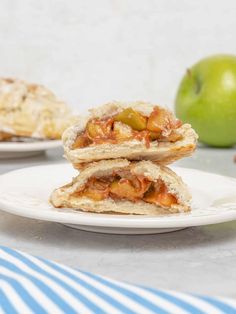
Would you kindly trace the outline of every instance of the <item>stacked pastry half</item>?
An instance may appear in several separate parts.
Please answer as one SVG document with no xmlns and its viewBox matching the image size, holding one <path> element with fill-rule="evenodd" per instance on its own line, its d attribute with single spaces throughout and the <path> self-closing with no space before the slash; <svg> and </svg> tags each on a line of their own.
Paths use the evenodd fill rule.
<svg viewBox="0 0 236 314">
<path fill-rule="evenodd" d="M 64 207 L 93 212 L 104 213 L 140 214 L 151 215 L 185 212 L 190 210 L 191 196 L 186 185 L 178 175 L 165 166 L 183 157 L 190 156 L 196 148 L 197 136 L 190 124 L 183 124 L 168 110 L 159 106 L 142 102 L 130 103 L 123 103 L 113 102 L 92 110 L 89 116 L 81 119 L 77 124 L 67 129 L 63 135 L 63 142 L 65 155 L 75 168 L 80 169 L 80 173 L 68 184 L 53 191 L 50 200 L 55 207 Z"/>
</svg>

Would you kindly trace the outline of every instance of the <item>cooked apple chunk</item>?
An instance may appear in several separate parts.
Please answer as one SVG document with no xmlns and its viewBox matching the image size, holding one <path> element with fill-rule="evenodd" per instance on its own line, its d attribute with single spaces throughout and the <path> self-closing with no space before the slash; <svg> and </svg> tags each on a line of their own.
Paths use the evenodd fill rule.
<svg viewBox="0 0 236 314">
<path fill-rule="evenodd" d="M 85 147 L 89 146 L 92 142 L 85 134 L 81 136 L 78 136 L 73 144 L 73 149 L 74 149 L 78 147 Z"/>
<path fill-rule="evenodd" d="M 117 179 L 112 182 L 110 186 L 110 193 L 117 198 L 127 198 L 134 201 L 135 200 L 139 197 L 139 191 L 135 189 L 134 185 L 133 187 L 130 181 L 126 179 L 122 179 L 122 180 Z"/>
<path fill-rule="evenodd" d="M 147 129 L 150 131 L 159 133 L 166 128 L 169 123 L 168 116 L 166 113 L 166 111 L 162 109 L 156 107 L 153 111 L 148 119 L 147 125 Z"/>
<path fill-rule="evenodd" d="M 150 130 L 149 135 L 150 139 L 153 141 L 158 140 L 160 137 L 161 131 L 156 132 L 158 131 L 155 132 L 151 131 Z"/>
<path fill-rule="evenodd" d="M 124 198 L 128 199 L 132 201 L 135 201 L 143 197 L 144 192 L 147 190 L 150 185 L 150 181 L 146 180 L 145 186 L 142 184 L 140 178 L 132 177 L 131 180 L 126 178 L 117 179 L 112 182 L 110 186 L 110 192 L 114 197 L 119 198 Z"/>
<path fill-rule="evenodd" d="M 159 181 L 159 182 L 154 183 L 144 196 L 144 200 L 149 203 L 158 204 L 165 207 L 169 207 L 174 204 L 177 204 L 177 200 L 175 196 L 173 194 L 169 193 L 164 183 L 160 180 Z"/>
<path fill-rule="evenodd" d="M 94 200 L 95 201 L 100 201 L 107 198 L 109 193 L 108 189 L 109 185 L 109 180 L 105 180 L 101 178 L 90 178 L 87 182 L 85 186 L 79 191 L 74 193 L 78 195 L 87 197 Z"/>
<path fill-rule="evenodd" d="M 1 132 L 0 130 L 0 141 L 7 141 L 11 139 L 13 137 L 12 134 L 7 133 L 5 132 Z"/>
<path fill-rule="evenodd" d="M 87 124 L 86 128 L 88 136 L 92 139 L 101 138 L 109 138 L 109 135 L 110 137 L 113 122 L 114 121 L 110 119 L 104 120 L 94 119 L 90 121 Z"/>
<path fill-rule="evenodd" d="M 130 126 L 133 130 L 141 131 L 146 129 L 147 122 L 147 118 L 138 112 L 134 110 L 131 108 L 127 108 L 118 114 L 114 117 L 115 121 L 119 121 Z"/>
</svg>

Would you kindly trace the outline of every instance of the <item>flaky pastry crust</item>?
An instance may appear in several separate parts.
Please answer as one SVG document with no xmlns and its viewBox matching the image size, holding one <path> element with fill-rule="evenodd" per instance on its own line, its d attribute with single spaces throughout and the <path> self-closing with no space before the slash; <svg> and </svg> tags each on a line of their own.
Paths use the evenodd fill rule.
<svg viewBox="0 0 236 314">
<path fill-rule="evenodd" d="M 57 99 L 55 95 L 49 90 L 43 86 L 35 84 L 31 84 L 17 79 L 6 79 L 2 78 L 0 81 L 0 141 L 9 140 L 13 137 L 30 137 L 42 139 L 60 139 L 63 132 L 66 128 L 76 121 L 67 105 L 61 101 Z"/>
</svg>

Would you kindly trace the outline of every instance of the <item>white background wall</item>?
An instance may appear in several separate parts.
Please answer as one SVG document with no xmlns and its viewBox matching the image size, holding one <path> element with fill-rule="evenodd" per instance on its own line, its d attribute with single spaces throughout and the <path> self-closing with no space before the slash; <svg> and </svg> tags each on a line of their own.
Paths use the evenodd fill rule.
<svg viewBox="0 0 236 314">
<path fill-rule="evenodd" d="M 179 81 L 188 66 L 205 56 L 216 53 L 236 53 L 236 0 L 87 0 L 0 0 L 0 75 L 17 77 L 45 84 L 63 99 L 81 111 L 88 107 L 114 99 L 119 100 L 148 100 L 169 106 L 173 105 L 176 91 Z"/>
</svg>

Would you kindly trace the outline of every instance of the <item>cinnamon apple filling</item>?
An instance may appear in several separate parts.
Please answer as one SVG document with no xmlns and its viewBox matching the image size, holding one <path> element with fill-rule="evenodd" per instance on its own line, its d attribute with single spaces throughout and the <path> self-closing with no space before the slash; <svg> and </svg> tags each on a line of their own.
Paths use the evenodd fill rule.
<svg viewBox="0 0 236 314">
<path fill-rule="evenodd" d="M 95 201 L 99 201 L 111 198 L 115 200 L 120 200 L 122 199 L 131 201 L 136 202 L 141 200 L 145 202 L 158 205 L 162 207 L 170 207 L 173 205 L 178 203 L 176 196 L 171 193 L 169 193 L 167 188 L 162 179 L 160 179 L 155 182 L 149 180 L 143 176 L 136 176 L 132 175 L 129 171 L 124 170 L 120 171 L 114 172 L 112 176 L 102 177 L 91 177 L 84 186 L 83 188 L 73 194 L 74 197 L 87 197 Z"/>
<path fill-rule="evenodd" d="M 78 135 L 71 149 L 81 148 L 96 144 L 112 143 L 115 144 L 121 143 L 125 141 L 136 139 L 136 140 L 145 141 L 146 147 L 150 147 L 150 142 L 155 141 L 163 142 L 164 141 L 175 142 L 181 139 L 183 137 L 175 130 L 182 125 L 181 121 L 176 119 L 170 112 L 162 108 L 155 107 L 149 117 L 145 116 L 131 108 L 124 109 L 124 110 L 112 117 L 101 119 L 96 118 L 89 120 L 86 126 L 85 131 Z"/>
<path fill-rule="evenodd" d="M 13 136 L 14 135 L 4 132 L 0 132 L 0 141 L 6 141 L 10 140 Z"/>
</svg>

